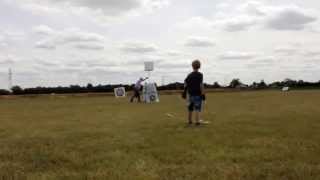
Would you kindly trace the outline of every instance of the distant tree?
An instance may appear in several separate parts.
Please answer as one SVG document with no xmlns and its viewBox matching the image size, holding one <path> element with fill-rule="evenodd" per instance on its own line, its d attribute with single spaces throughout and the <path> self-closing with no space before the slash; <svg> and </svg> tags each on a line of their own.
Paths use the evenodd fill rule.
<svg viewBox="0 0 320 180">
<path fill-rule="evenodd" d="M 221 88 L 221 86 L 218 82 L 214 82 L 213 86 L 211 87 L 216 88 Z"/>
<path fill-rule="evenodd" d="M 158 87 L 158 90 L 182 90 L 184 87 L 184 83 L 175 82 L 177 83 L 172 83 L 162 86 Z"/>
<path fill-rule="evenodd" d="M 82 86 L 76 85 L 71 85 L 70 88 L 70 93 L 81 93 L 83 88 L 80 87 Z"/>
<path fill-rule="evenodd" d="M 10 91 L 4 89 L 0 89 L 0 95 L 10 95 L 11 94 Z"/>
<path fill-rule="evenodd" d="M 254 89 L 258 88 L 258 83 L 254 82 L 250 85 L 250 88 Z"/>
<path fill-rule="evenodd" d="M 241 83 L 240 79 L 233 79 L 230 83 L 229 87 L 231 88 L 235 88 L 243 84 Z"/>
<path fill-rule="evenodd" d="M 13 86 L 11 89 L 13 94 L 15 95 L 19 95 L 24 94 L 24 90 L 19 86 Z"/>
<path fill-rule="evenodd" d="M 267 84 L 263 81 L 265 80 L 261 80 L 260 83 L 257 84 L 257 86 L 260 90 L 261 89 L 267 88 Z"/>
<path fill-rule="evenodd" d="M 93 89 L 93 85 L 90 83 L 88 83 L 86 88 L 89 89 L 87 90 Z"/>
<path fill-rule="evenodd" d="M 107 84 L 109 85 L 99 85 L 95 86 L 89 83 L 86 86 L 72 85 L 68 87 L 64 87 L 60 86 L 56 87 L 42 87 L 26 88 L 22 89 L 22 88 L 18 86 L 14 86 L 12 89 L 12 94 L 8 91 L 4 90 L 0 90 L 0 95 L 4 95 L 13 94 L 17 95 L 24 94 L 49 94 L 53 93 L 57 94 L 74 93 L 84 93 L 93 92 L 97 93 L 102 92 L 113 92 L 114 88 L 119 87 L 124 87 L 128 90 L 132 90 L 134 84 L 123 85 L 119 84 L 115 85 Z M 287 86 L 294 88 L 320 88 L 320 81 L 314 82 L 309 82 L 301 80 L 286 79 L 281 82 L 277 81 L 270 84 L 266 84 L 263 80 L 260 82 L 254 82 L 249 86 L 253 89 L 274 88 L 281 88 Z M 173 83 L 158 87 L 158 90 L 182 90 L 184 87 L 184 83 L 175 82 L 177 83 Z M 238 79 L 233 79 L 227 87 L 232 88 L 243 89 L 247 89 L 248 86 L 244 84 Z M 212 84 L 204 84 L 206 88 L 210 89 L 211 88 L 218 88 L 222 87 L 217 81 Z"/>
<path fill-rule="evenodd" d="M 286 79 L 282 82 L 283 86 L 296 87 L 298 83 L 297 82 L 297 81 L 287 78 L 288 79 Z"/>
<path fill-rule="evenodd" d="M 269 83 L 269 87 L 273 88 L 277 88 L 282 87 L 281 82 L 275 81 L 277 82 L 274 82 L 270 84 Z"/>
</svg>

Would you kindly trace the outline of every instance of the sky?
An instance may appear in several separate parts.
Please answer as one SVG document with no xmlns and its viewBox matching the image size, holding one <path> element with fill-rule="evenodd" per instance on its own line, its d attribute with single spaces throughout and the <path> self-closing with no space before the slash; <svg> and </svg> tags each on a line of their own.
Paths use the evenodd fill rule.
<svg viewBox="0 0 320 180">
<path fill-rule="evenodd" d="M 151 73 L 152 80 L 160 84 L 166 84 L 172 82 L 183 82 L 186 75 L 192 71 L 191 62 L 196 59 L 201 60 L 205 83 L 212 83 L 217 81 L 221 84 L 227 84 L 234 78 L 240 78 L 243 83 L 264 80 L 269 83 L 287 78 L 310 81 L 320 81 L 320 2 L 313 0 L 171 0 L 0 0 L 0 88 L 8 88 L 8 69 L 11 68 L 13 73 L 13 84 L 24 87 L 47 86 L 67 86 L 71 84 L 87 85 L 87 83 L 98 84 L 117 84 L 134 83 L 139 77 L 148 75 L 144 70 L 144 62 L 149 61 L 155 62 L 155 71 Z"/>
</svg>

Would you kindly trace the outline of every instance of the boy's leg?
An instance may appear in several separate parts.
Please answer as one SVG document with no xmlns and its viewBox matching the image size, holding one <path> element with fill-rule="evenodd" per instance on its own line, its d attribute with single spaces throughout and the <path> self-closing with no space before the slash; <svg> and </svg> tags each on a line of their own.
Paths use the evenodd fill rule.
<svg viewBox="0 0 320 180">
<path fill-rule="evenodd" d="M 193 118 L 194 104 L 191 99 L 192 98 L 189 98 L 188 113 L 188 123 L 191 124 L 193 123 L 193 119 L 192 121 Z"/>
<path fill-rule="evenodd" d="M 190 124 L 194 123 L 192 121 L 192 117 L 193 113 L 194 112 L 190 111 L 188 113 L 188 123 Z"/>
<path fill-rule="evenodd" d="M 132 97 L 131 96 L 131 101 L 132 103 L 137 96 L 137 92 L 138 91 L 134 90 L 134 93 Z"/>
<path fill-rule="evenodd" d="M 201 97 L 197 97 L 195 105 L 195 114 L 196 118 L 195 116 L 196 121 L 196 125 L 200 125 L 200 119 L 202 108 L 202 99 Z"/>
<path fill-rule="evenodd" d="M 198 111 L 196 111 L 195 114 L 196 118 L 195 116 L 196 122 L 196 124 L 200 124 L 200 117 L 201 113 Z"/>
<path fill-rule="evenodd" d="M 133 102 L 135 96 L 134 93 L 131 97 L 130 102 Z"/>
<path fill-rule="evenodd" d="M 140 93 L 137 93 L 138 102 L 142 102 L 141 101 Z"/>
</svg>

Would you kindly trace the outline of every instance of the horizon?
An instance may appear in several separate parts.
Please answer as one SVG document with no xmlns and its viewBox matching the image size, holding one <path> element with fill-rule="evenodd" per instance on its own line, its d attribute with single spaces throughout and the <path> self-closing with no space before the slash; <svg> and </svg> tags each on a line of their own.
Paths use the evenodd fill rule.
<svg viewBox="0 0 320 180">
<path fill-rule="evenodd" d="M 258 83 L 257 84 L 262 82 L 266 83 L 267 86 L 269 86 L 275 83 L 284 83 L 290 81 L 294 81 L 296 82 L 303 81 L 303 83 L 310 83 L 315 85 L 316 84 L 320 82 L 320 80 L 316 81 L 307 81 L 300 79 L 291 79 L 287 78 L 283 80 L 278 80 L 270 82 L 267 82 L 263 80 L 250 82 L 248 83 L 244 83 L 241 79 L 235 78 L 234 78 L 228 83 L 224 84 L 220 82 L 217 81 L 213 82 L 204 82 L 205 85 L 213 86 L 216 82 L 220 87 L 218 88 L 228 88 L 233 80 L 239 80 L 242 86 L 243 85 L 249 86 L 249 87 L 254 85 L 254 83 Z M 87 83 L 85 84 L 72 84 L 61 86 L 63 85 L 51 86 L 35 86 L 25 87 L 21 86 L 18 84 L 14 84 L 10 87 L 19 87 L 23 89 L 31 89 L 36 88 L 34 89 L 41 88 L 56 88 L 60 87 L 65 88 L 69 88 L 73 86 L 79 86 L 82 88 L 86 88 L 89 86 L 87 85 L 92 85 L 93 87 L 104 86 L 112 86 L 116 87 L 121 86 L 132 86 L 136 83 L 126 83 L 102 84 L 104 83 L 97 84 Z M 156 83 L 156 86 L 159 87 L 163 87 L 175 84 L 183 84 L 183 82 L 168 82 L 170 83 L 160 84 Z M 7 88 L 1 89 L 0 87 L 0 90 L 7 90 L 11 91 L 12 90 Z M 288 86 L 283 86 L 286 87 Z"/>
<path fill-rule="evenodd" d="M 195 59 L 200 59 L 203 65 L 201 70 L 204 74 L 204 81 L 210 84 L 217 82 L 222 85 L 230 83 L 232 79 L 239 78 L 244 84 L 249 84 L 263 80 L 267 83 L 289 79 L 317 82 L 320 80 L 320 12 L 320 2 L 296 0 L 271 1 L 241 0 L 235 2 L 231 0 L 204 0 L 200 2 L 189 0 L 125 0 L 121 1 L 107 0 L 97 0 L 93 2 L 89 0 L 66 0 L 62 1 L 46 0 L 0 0 L 0 89 L 8 89 L 8 69 L 12 67 L 13 75 L 13 85 L 18 85 L 22 87 L 50 87 L 93 84 L 133 84 L 139 77 L 148 75 L 143 70 L 143 62 L 148 61 L 155 61 L 155 70 L 151 75 L 156 84 L 182 82 L 188 73 L 192 71 L 191 62 Z"/>
</svg>

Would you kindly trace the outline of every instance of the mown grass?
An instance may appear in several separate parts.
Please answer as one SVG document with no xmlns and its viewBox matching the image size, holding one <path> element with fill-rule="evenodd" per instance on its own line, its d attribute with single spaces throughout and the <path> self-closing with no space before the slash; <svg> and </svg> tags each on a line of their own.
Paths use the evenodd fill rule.
<svg viewBox="0 0 320 180">
<path fill-rule="evenodd" d="M 320 179 L 320 91 L 296 91 L 285 93 L 269 91 L 259 92 L 215 93 L 209 94 L 203 118 L 212 124 L 199 127 L 185 127 L 185 103 L 178 95 L 162 96 L 160 104 L 130 104 L 127 99 L 117 99 L 110 97 L 73 97 L 53 96 L 29 98 L 0 99 L 0 179 L 99 179 L 148 180 L 186 180 L 202 179 L 239 180 L 264 179 L 273 180 Z"/>
</svg>

